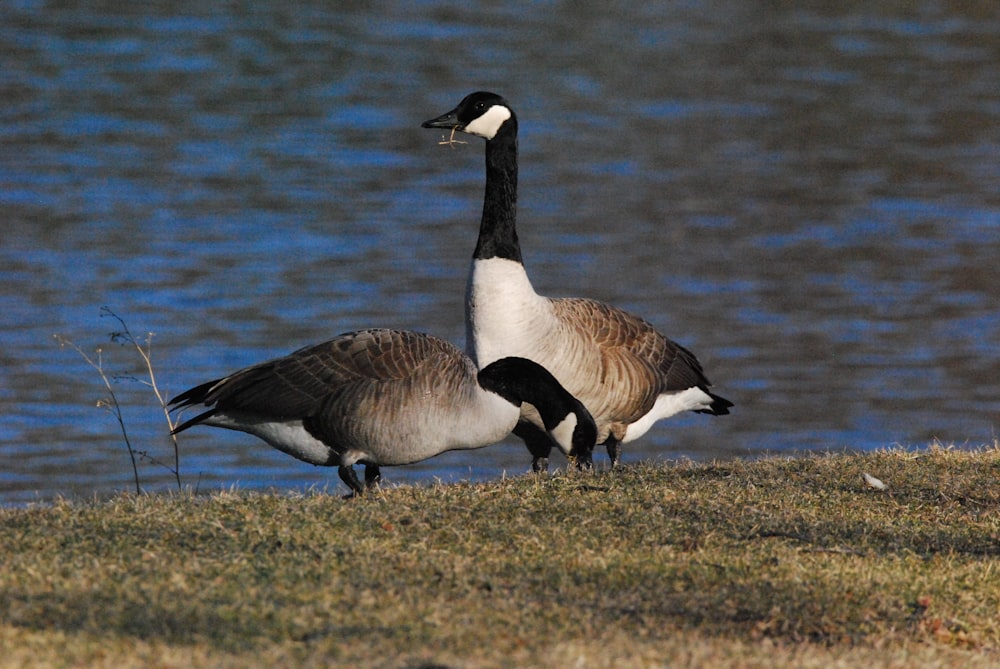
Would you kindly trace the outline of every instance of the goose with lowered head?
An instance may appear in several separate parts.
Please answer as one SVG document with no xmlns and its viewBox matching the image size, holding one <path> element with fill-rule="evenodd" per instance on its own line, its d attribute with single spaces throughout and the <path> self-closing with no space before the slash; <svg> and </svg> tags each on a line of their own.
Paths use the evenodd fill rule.
<svg viewBox="0 0 1000 669">
<path fill-rule="evenodd" d="M 170 400 L 174 410 L 202 405 L 208 409 L 175 427 L 174 435 L 198 424 L 246 432 L 296 458 L 314 465 L 339 467 L 339 476 L 356 496 L 380 481 L 380 466 L 411 464 L 451 450 L 480 448 L 504 439 L 518 422 L 522 402 L 530 402 L 541 413 L 542 429 L 567 455 L 588 460 L 596 442 L 596 427 L 588 411 L 539 364 L 518 357 L 503 357 L 478 371 L 471 359 L 451 343 L 427 334 L 391 329 L 369 329 L 340 335 L 329 341 L 301 349 L 286 356 L 243 369 L 225 377 L 196 386 Z M 365 464 L 365 485 L 360 482 L 352 465 Z"/>
<path fill-rule="evenodd" d="M 543 365 L 588 408 L 598 426 L 598 443 L 605 443 L 613 467 L 620 461 L 621 445 L 641 437 L 657 421 L 687 410 L 714 415 L 728 414 L 733 403 L 709 391 L 710 384 L 698 360 L 689 350 L 665 337 L 645 320 L 606 303 L 584 298 L 549 298 L 536 294 L 524 268 L 516 230 L 518 120 L 508 101 L 495 93 L 479 92 L 466 96 L 455 109 L 424 123 L 423 127 L 462 132 L 485 139 L 486 182 L 482 218 L 467 285 L 466 308 L 467 350 L 480 368 L 505 356 L 525 357 Z M 524 440 L 534 459 L 533 468 L 545 470 L 552 444 L 535 409 L 528 402 L 514 432 Z"/>
</svg>

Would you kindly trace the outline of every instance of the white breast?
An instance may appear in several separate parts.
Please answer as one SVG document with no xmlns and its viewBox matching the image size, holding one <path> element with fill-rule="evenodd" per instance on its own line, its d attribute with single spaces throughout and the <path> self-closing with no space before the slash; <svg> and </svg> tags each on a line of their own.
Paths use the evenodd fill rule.
<svg viewBox="0 0 1000 669">
<path fill-rule="evenodd" d="M 484 260 L 474 260 L 470 272 L 467 290 L 467 352 L 480 369 L 494 361 L 507 356 L 520 356 L 535 360 L 542 343 L 556 325 L 549 300 L 536 294 L 521 263 L 504 258 L 492 258 Z"/>
</svg>

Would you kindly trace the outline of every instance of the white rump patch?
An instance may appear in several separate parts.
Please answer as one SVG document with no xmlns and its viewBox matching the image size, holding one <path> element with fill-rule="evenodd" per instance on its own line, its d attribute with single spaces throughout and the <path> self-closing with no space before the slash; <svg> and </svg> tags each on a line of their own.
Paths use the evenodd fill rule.
<svg viewBox="0 0 1000 669">
<path fill-rule="evenodd" d="M 638 420 L 627 427 L 622 443 L 627 443 L 642 436 L 658 421 L 682 412 L 709 408 L 713 401 L 710 395 L 698 387 L 693 387 L 686 390 L 675 393 L 660 395 L 649 412 Z"/>
<path fill-rule="evenodd" d="M 550 431 L 551 436 L 555 439 L 560 448 L 563 450 L 564 454 L 569 455 L 573 446 L 572 441 L 573 433 L 577 425 L 577 418 L 575 414 L 571 412 L 558 424 Z"/>
<path fill-rule="evenodd" d="M 511 118 L 512 114 L 509 108 L 500 104 L 492 106 L 483 114 L 465 126 L 464 132 L 468 134 L 484 137 L 488 140 L 492 139 L 497 133 L 504 122 Z"/>
</svg>

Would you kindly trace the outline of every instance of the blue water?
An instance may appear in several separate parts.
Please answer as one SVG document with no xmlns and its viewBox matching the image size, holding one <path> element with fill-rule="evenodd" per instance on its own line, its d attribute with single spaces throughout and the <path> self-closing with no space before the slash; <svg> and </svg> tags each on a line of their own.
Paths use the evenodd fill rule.
<svg viewBox="0 0 1000 669">
<path fill-rule="evenodd" d="M 359 326 L 395 326 L 432 332 L 463 344 L 463 287 L 481 210 L 482 143 L 446 148 L 420 122 L 448 110 L 468 91 L 485 88 L 505 94 L 519 113 L 521 134 L 520 234 L 528 270 L 539 293 L 602 298 L 641 314 L 697 353 L 718 391 L 738 405 L 728 417 L 683 416 L 662 423 L 625 450 L 625 460 L 726 457 L 945 443 L 972 447 L 995 442 L 1000 403 L 1000 11 L 988 5 L 881 3 L 876 7 L 760 6 L 722 2 L 631 5 L 541 3 L 518 12 L 488 3 L 332 6 L 311 2 L 87 4 L 0 3 L 0 418 L 0 504 L 106 494 L 134 487 L 127 450 L 100 376 L 57 333 L 101 361 L 113 385 L 131 445 L 149 455 L 138 463 L 143 490 L 170 490 L 174 447 L 136 350 L 110 340 L 120 325 L 102 306 L 120 316 L 141 343 L 151 333 L 153 367 L 164 395 Z M 181 482 L 200 491 L 226 487 L 344 490 L 332 471 L 302 464 L 247 436 L 203 428 L 181 435 Z M 385 473 L 390 482 L 497 478 L 526 472 L 530 457 L 514 439 L 482 451 L 456 453 Z"/>
</svg>

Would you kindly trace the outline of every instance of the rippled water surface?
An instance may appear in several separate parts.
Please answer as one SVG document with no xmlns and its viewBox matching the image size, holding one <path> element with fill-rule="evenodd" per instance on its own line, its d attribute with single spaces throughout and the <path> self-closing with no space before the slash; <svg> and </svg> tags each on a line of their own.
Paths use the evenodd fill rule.
<svg viewBox="0 0 1000 669">
<path fill-rule="evenodd" d="M 264 3 L 0 3 L 0 504 L 129 490 L 133 475 L 119 425 L 99 403 L 109 396 L 97 372 L 53 335 L 63 335 L 106 369 L 123 415 L 145 490 L 168 490 L 173 453 L 164 418 L 135 351 L 109 339 L 122 326 L 101 307 L 111 308 L 142 342 L 150 331 L 157 384 L 167 394 L 359 326 L 395 326 L 433 332 L 463 344 L 463 287 L 478 225 L 483 187 L 482 142 L 443 148 L 440 134 L 418 127 L 477 88 L 502 92 L 519 113 L 521 133 L 520 234 L 528 272 L 542 294 L 594 296 L 637 312 L 698 353 L 718 392 L 737 403 L 730 417 L 685 416 L 663 422 L 625 450 L 625 459 L 734 457 L 764 453 L 927 445 L 932 440 L 974 446 L 995 441 L 1000 402 L 1000 11 L 991 3 L 677 3 L 539 3 L 517 11 L 488 3 L 402 3 L 398 4 Z M 181 435 L 182 483 L 203 490 L 234 485 L 288 489 L 340 486 L 334 472 L 297 462 L 248 436 L 204 428 Z M 526 471 L 530 458 L 517 441 L 452 455 L 385 472 L 395 482 L 492 478 Z"/>
</svg>

